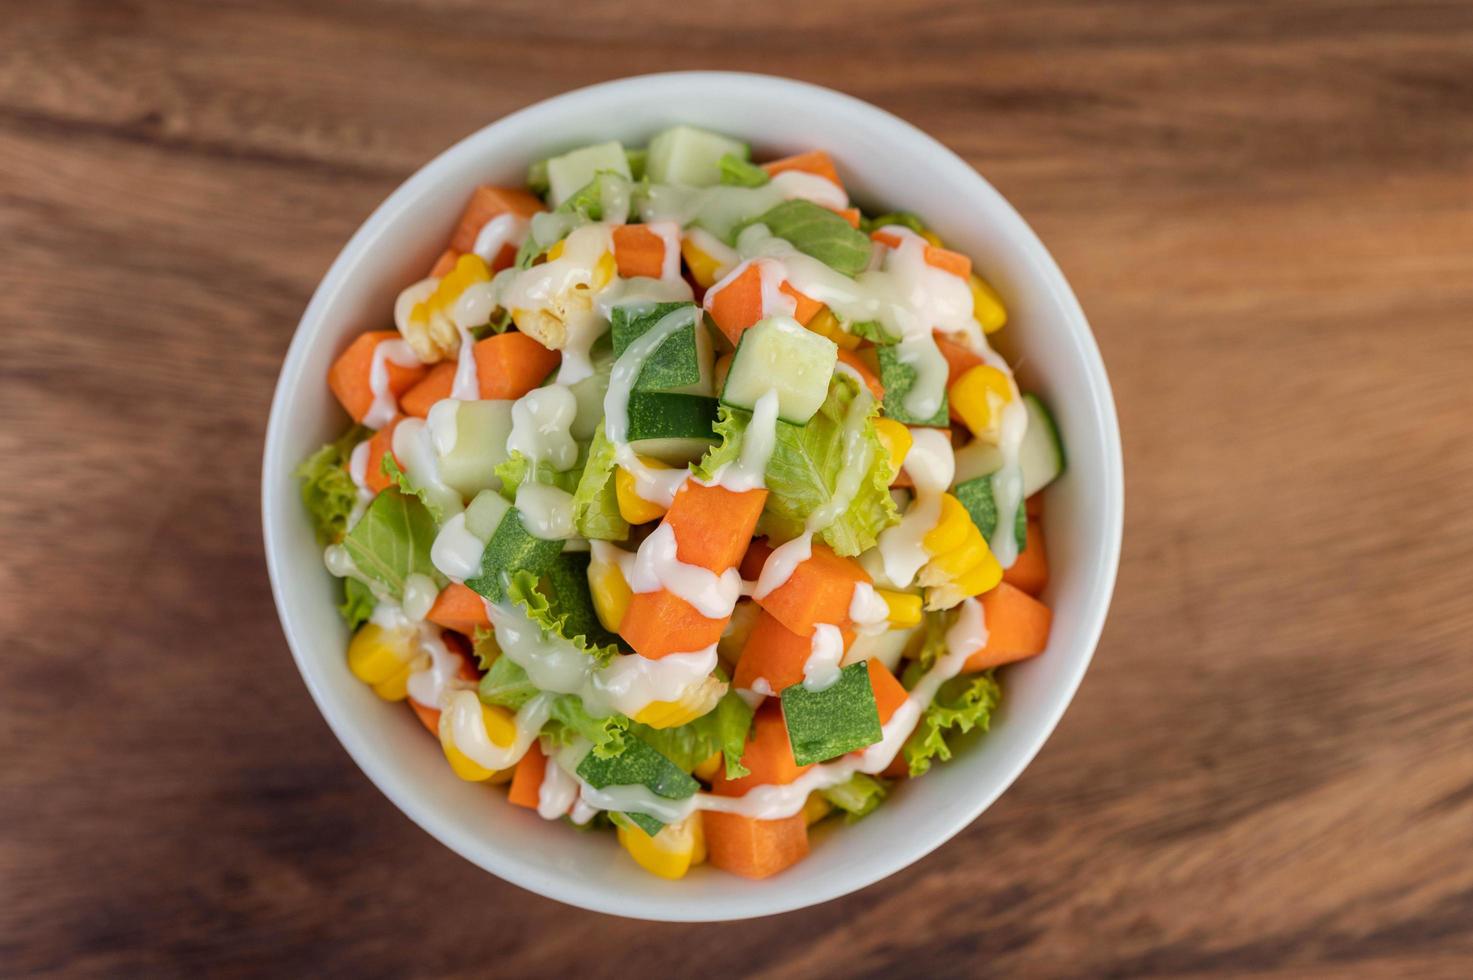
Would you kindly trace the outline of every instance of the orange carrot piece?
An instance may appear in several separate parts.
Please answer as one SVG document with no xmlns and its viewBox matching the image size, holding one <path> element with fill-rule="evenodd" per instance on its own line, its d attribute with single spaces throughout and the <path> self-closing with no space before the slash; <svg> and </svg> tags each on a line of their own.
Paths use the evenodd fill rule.
<svg viewBox="0 0 1473 980">
<path fill-rule="evenodd" d="M 452 582 L 440 592 L 426 616 L 427 620 L 446 629 L 468 636 L 473 636 L 477 628 L 489 629 L 491 625 L 482 597 L 467 586 Z"/>
<path fill-rule="evenodd" d="M 457 365 L 455 361 L 443 361 L 434 365 L 425 377 L 406 392 L 400 399 L 400 407 L 406 415 L 419 418 L 426 418 L 429 410 L 435 403 L 450 396 Z"/>
<path fill-rule="evenodd" d="M 392 482 L 389 476 L 383 472 L 382 460 L 385 454 L 392 455 L 392 433 L 403 417 L 399 417 L 375 433 L 369 441 L 368 456 L 364 476 L 364 484 L 375 494 L 389 487 Z"/>
<path fill-rule="evenodd" d="M 714 292 L 708 291 L 705 298 L 706 309 L 717 326 L 730 342 L 735 345 L 744 331 L 762 318 L 762 292 L 760 271 L 756 265 L 748 265 L 741 273 Z"/>
<path fill-rule="evenodd" d="M 786 171 L 798 171 L 817 175 L 825 178 L 842 188 L 843 184 L 831 159 L 823 150 L 814 150 L 787 157 L 762 165 L 764 170 L 770 177 Z"/>
<path fill-rule="evenodd" d="M 781 820 L 760 820 L 742 815 L 704 811 L 702 816 L 709 861 L 713 866 L 734 874 L 753 879 L 766 878 L 791 866 L 806 856 L 809 851 L 807 822 L 802 812 Z"/>
<path fill-rule="evenodd" d="M 877 657 L 871 657 L 866 661 L 881 725 L 885 725 L 908 697 L 908 693 L 892 672 Z"/>
<path fill-rule="evenodd" d="M 757 679 L 765 679 L 775 696 L 786 688 L 804 680 L 804 666 L 812 651 L 812 638 L 795 633 L 766 611 L 761 611 L 745 643 L 735 669 L 732 684 L 739 689 L 750 690 Z M 840 629 L 847 649 L 855 635 L 846 629 Z"/>
<path fill-rule="evenodd" d="M 675 532 L 678 559 L 684 563 L 698 565 L 720 574 L 740 561 L 747 550 L 767 496 L 765 488 L 735 492 L 720 486 L 707 486 L 688 480 L 677 493 L 665 518 Z"/>
<path fill-rule="evenodd" d="M 454 268 L 460 254 L 453 249 L 447 249 L 440 254 L 429 273 L 431 277 L 442 277 Z"/>
<path fill-rule="evenodd" d="M 533 338 L 518 332 L 509 332 L 492 336 L 475 343 L 474 351 L 481 399 L 517 399 L 537 387 L 560 362 L 560 354 L 545 347 Z"/>
<path fill-rule="evenodd" d="M 1046 587 L 1049 575 L 1044 539 L 1040 522 L 1034 519 L 1028 519 L 1026 545 L 1012 566 L 1004 571 L 1003 581 L 1035 597 Z"/>
<path fill-rule="evenodd" d="M 664 268 L 666 242 L 645 225 L 617 225 L 612 232 L 613 251 L 620 277 L 639 277 L 660 278 Z"/>
<path fill-rule="evenodd" d="M 838 360 L 849 366 L 858 373 L 877 400 L 883 401 L 884 395 L 884 387 L 879 377 L 859 352 L 839 348 L 838 353 Z"/>
<path fill-rule="evenodd" d="M 812 765 L 798 766 L 793 756 L 787 729 L 779 701 L 768 699 L 756 711 L 744 750 L 741 762 L 749 771 L 749 775 L 736 779 L 728 779 L 723 766 L 718 770 L 712 781 L 712 793 L 732 797 L 742 796 L 753 787 L 772 784 L 785 785 L 793 782 L 809 769 Z"/>
<path fill-rule="evenodd" d="M 759 577 L 762 568 L 773 549 L 765 539 L 754 539 L 750 544 L 738 567 L 742 578 L 747 581 L 754 581 Z"/>
<path fill-rule="evenodd" d="M 853 228 L 859 229 L 862 215 L 860 209 L 851 207 L 840 210 L 837 213 L 847 221 Z"/>
<path fill-rule="evenodd" d="M 548 759 L 535 741 L 523 756 L 516 766 L 509 788 L 508 801 L 514 805 L 536 810 L 539 804 L 540 789 L 545 776 Z"/>
<path fill-rule="evenodd" d="M 620 626 L 620 634 L 627 644 L 646 659 L 658 659 L 671 654 L 699 651 L 718 641 L 724 631 L 729 618 L 711 619 L 702 615 L 689 603 L 667 590 L 634 594 Z"/>
<path fill-rule="evenodd" d="M 438 737 L 439 729 L 439 721 L 441 713 L 438 709 L 425 706 L 411 698 L 406 698 L 408 703 L 417 718 L 431 734 Z"/>
<path fill-rule="evenodd" d="M 963 667 L 964 671 L 977 671 L 1024 659 L 1043 652 L 1047 644 L 1052 615 L 1048 607 L 1017 587 L 1004 582 L 991 591 L 982 595 L 980 600 L 988 633 L 988 643 L 969 656 Z"/>
<path fill-rule="evenodd" d="M 824 304 L 816 301 L 807 296 L 791 286 L 786 282 L 782 282 L 778 289 L 795 300 L 795 310 L 792 316 L 796 321 L 805 326 L 824 308 Z"/>
<path fill-rule="evenodd" d="M 846 624 L 849 620 L 848 612 L 857 582 L 870 582 L 870 577 L 856 561 L 836 555 L 829 546 L 815 541 L 809 558 L 799 563 L 783 584 L 765 596 L 755 600 L 764 610 L 788 629 L 803 637 L 811 637 L 819 623 Z"/>
<path fill-rule="evenodd" d="M 506 188 L 483 185 L 475 188 L 450 240 L 450 249 L 460 254 L 471 251 L 481 230 L 488 221 L 501 214 L 510 212 L 526 218 L 544 209 L 543 201 L 526 191 L 518 188 Z M 508 247 L 514 259 L 516 250 L 514 246 L 506 246 L 492 263 L 493 269 L 503 268 L 500 262 Z"/>
<path fill-rule="evenodd" d="M 370 380 L 374 352 L 379 343 L 400 338 L 396 330 L 369 331 L 357 337 L 332 365 L 328 377 L 329 387 L 347 412 L 356 421 L 361 421 L 373 405 L 374 397 Z M 388 389 L 396 398 L 423 378 L 428 370 L 422 365 L 402 366 L 386 359 Z"/>
<path fill-rule="evenodd" d="M 952 340 L 938 332 L 934 332 L 933 337 L 939 350 L 947 362 L 949 371 L 948 384 L 955 382 L 957 378 L 971 368 L 983 363 L 982 357 L 963 345 Z"/>
<path fill-rule="evenodd" d="M 1028 518 L 1035 519 L 1041 519 L 1043 514 L 1044 506 L 1043 493 L 1037 492 L 1026 499 L 1025 504 L 1026 514 Z"/>
<path fill-rule="evenodd" d="M 970 275 L 972 267 L 971 259 L 965 255 L 927 243 L 925 247 L 924 254 L 925 262 L 933 267 L 965 279 Z M 883 229 L 871 233 L 871 239 L 892 248 L 900 248 L 902 241 L 899 236 Z"/>
</svg>

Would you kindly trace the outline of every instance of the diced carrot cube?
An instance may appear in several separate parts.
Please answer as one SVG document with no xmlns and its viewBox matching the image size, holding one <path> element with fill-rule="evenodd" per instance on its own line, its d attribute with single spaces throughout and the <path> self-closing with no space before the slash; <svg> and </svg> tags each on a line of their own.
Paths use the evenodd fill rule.
<svg viewBox="0 0 1473 980">
<path fill-rule="evenodd" d="M 803 812 L 778 820 L 760 820 L 736 814 L 705 811 L 702 815 L 709 860 L 713 866 L 737 875 L 755 879 L 766 878 L 783 870 L 805 857 L 809 850 L 807 825 Z"/>
<path fill-rule="evenodd" d="M 1041 522 L 1031 517 L 1027 523 L 1026 547 L 1017 557 L 1013 565 L 1004 571 L 1003 581 L 1036 597 L 1047 585 L 1049 573 Z"/>
<path fill-rule="evenodd" d="M 867 660 L 867 666 L 881 725 L 886 724 L 898 709 L 908 698 L 908 693 L 892 672 L 877 657 L 872 657 Z"/>
<path fill-rule="evenodd" d="M 515 768 L 508 792 L 508 801 L 514 805 L 536 810 L 539 806 L 540 790 L 545 776 L 548 760 L 538 744 L 534 741 Z"/>
<path fill-rule="evenodd" d="M 450 396 L 457 367 L 455 361 L 443 361 L 434 365 L 424 378 L 406 392 L 400 400 L 400 406 L 406 415 L 419 418 L 426 418 L 431 407 L 437 402 Z"/>
<path fill-rule="evenodd" d="M 756 711 L 741 761 L 749 771 L 749 775 L 733 780 L 726 777 L 724 767 L 718 770 L 712 781 L 712 792 L 717 795 L 734 797 L 743 795 L 751 788 L 764 785 L 783 785 L 791 783 L 809 769 L 812 765 L 798 766 L 793 756 L 788 733 L 779 701 L 768 700 Z"/>
<path fill-rule="evenodd" d="M 796 321 L 805 326 L 824 308 L 824 304 L 816 301 L 807 296 L 791 286 L 786 282 L 782 282 L 778 289 L 795 300 L 795 310 L 792 316 Z"/>
<path fill-rule="evenodd" d="M 1046 648 L 1051 624 L 1051 609 L 1015 586 L 1004 582 L 980 597 L 988 636 L 987 644 L 971 654 L 964 665 L 964 671 L 977 671 L 1024 659 L 1040 653 Z"/>
<path fill-rule="evenodd" d="M 765 488 L 736 492 L 720 486 L 706 486 L 690 479 L 681 487 L 665 517 L 676 537 L 678 559 L 682 562 L 701 566 L 719 574 L 737 565 L 747 550 L 767 496 Z"/>
<path fill-rule="evenodd" d="M 364 485 L 375 494 L 389 487 L 393 481 L 383 470 L 382 460 L 385 454 L 392 455 L 392 434 L 403 417 L 398 417 L 374 434 L 369 441 L 369 449 L 364 475 Z"/>
<path fill-rule="evenodd" d="M 441 591 L 426 616 L 427 620 L 446 629 L 452 630 L 469 637 L 474 635 L 477 628 L 489 629 L 491 625 L 482 597 L 467 586 L 452 582 Z"/>
<path fill-rule="evenodd" d="M 539 386 L 543 381 L 560 363 L 560 354 L 545 347 L 533 338 L 519 332 L 509 332 L 479 340 L 474 348 L 481 399 L 517 399 Z"/>
<path fill-rule="evenodd" d="M 626 278 L 633 277 L 660 278 L 664 271 L 666 241 L 643 224 L 615 226 L 612 236 L 615 259 L 619 275 Z"/>
<path fill-rule="evenodd" d="M 328 378 L 329 387 L 351 417 L 360 422 L 373 406 L 374 396 L 371 384 L 371 375 L 374 352 L 380 343 L 399 339 L 399 334 L 395 330 L 369 331 L 358 336 L 331 366 Z M 388 389 L 396 398 L 423 378 L 429 369 L 422 365 L 405 366 L 386 360 Z"/>
<path fill-rule="evenodd" d="M 798 171 L 817 175 L 826 178 L 842 189 L 843 185 L 836 168 L 828 154 L 820 150 L 814 150 L 783 158 L 763 165 L 763 169 L 771 176 L 787 171 Z"/>
<path fill-rule="evenodd" d="M 703 302 L 713 321 L 731 343 L 735 345 L 744 331 L 763 318 L 763 305 L 760 268 L 754 264 L 748 264 L 740 273 L 707 291 Z"/>
<path fill-rule="evenodd" d="M 699 651 L 718 642 L 730 617 L 715 619 L 705 617 L 689 603 L 667 590 L 662 589 L 652 592 L 633 594 L 628 608 L 620 624 L 620 635 L 638 654 L 649 659 L 659 659 L 667 655 Z"/>
<path fill-rule="evenodd" d="M 846 624 L 849 620 L 849 609 L 857 582 L 870 582 L 870 577 L 855 560 L 838 556 L 827 545 L 815 542 L 809 558 L 799 563 L 785 582 L 768 594 L 755 600 L 761 607 L 791 631 L 804 637 L 811 636 L 819 623 Z"/>
<path fill-rule="evenodd" d="M 510 212 L 527 219 L 544 208 L 543 201 L 523 189 L 483 185 L 475 188 L 450 240 L 450 249 L 458 253 L 470 252 L 473 248 L 477 237 L 486 223 L 498 215 Z M 497 267 L 497 262 L 492 262 L 493 268 Z"/>
<path fill-rule="evenodd" d="M 430 271 L 429 276 L 438 278 L 442 277 L 453 269 L 459 257 L 459 253 L 452 249 L 445 249 L 436 260 Z"/>
</svg>

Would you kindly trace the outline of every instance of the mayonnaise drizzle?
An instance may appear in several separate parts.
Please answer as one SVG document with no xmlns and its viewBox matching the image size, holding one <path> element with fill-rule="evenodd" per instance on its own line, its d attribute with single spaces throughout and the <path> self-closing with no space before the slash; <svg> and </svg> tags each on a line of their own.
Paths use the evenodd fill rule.
<svg viewBox="0 0 1473 980">
<path fill-rule="evenodd" d="M 513 212 L 508 211 L 494 217 L 483 225 L 472 247 L 472 251 L 489 265 L 493 265 L 505 247 L 519 248 L 525 238 L 530 226 L 527 219 Z"/>
<path fill-rule="evenodd" d="M 426 420 L 405 417 L 394 429 L 392 439 L 392 452 L 411 482 L 446 514 L 451 515 L 462 512 L 464 505 L 459 492 L 445 484 L 441 477 L 429 426 Z"/>
<path fill-rule="evenodd" d="M 544 819 L 552 820 L 567 814 L 572 807 L 579 794 L 579 782 L 565 771 L 553 756 L 547 760 L 543 779 L 539 787 L 537 813 Z"/>
<path fill-rule="evenodd" d="M 888 631 L 889 606 L 869 582 L 859 581 L 855 584 L 848 611 L 849 617 L 857 632 L 863 635 L 875 635 Z"/>
<path fill-rule="evenodd" d="M 785 584 L 796 570 L 797 566 L 811 557 L 813 532 L 807 531 L 797 537 L 774 548 L 764 563 L 752 594 L 754 599 L 761 600 Z"/>
<path fill-rule="evenodd" d="M 401 339 L 381 341 L 375 346 L 371 360 L 369 381 L 373 399 L 370 407 L 361 420 L 363 424 L 372 429 L 380 429 L 391 422 L 398 413 L 398 402 L 389 387 L 388 363 L 408 367 L 420 366 L 421 362 L 407 342 Z"/>
<path fill-rule="evenodd" d="M 907 588 L 930 557 L 924 546 L 924 538 L 936 525 L 940 517 L 942 496 L 952 482 L 954 474 L 954 457 L 949 439 L 943 431 L 925 428 L 911 429 L 913 442 L 903 465 L 915 485 L 916 496 L 899 522 L 881 532 L 877 544 L 885 578 L 899 588 Z"/>
<path fill-rule="evenodd" d="M 844 640 L 838 625 L 824 623 L 816 626 L 812 636 L 809 657 L 805 660 L 803 670 L 804 678 L 803 685 L 808 691 L 818 692 L 830 687 L 840 678 L 840 665 L 844 652 Z"/>
<path fill-rule="evenodd" d="M 440 528 L 431 547 L 431 562 L 438 570 L 453 582 L 460 583 L 479 574 L 486 542 L 471 533 L 465 526 L 465 514 L 463 512 L 451 516 Z"/>
<path fill-rule="evenodd" d="M 701 326 L 697 312 L 694 307 L 682 307 L 667 314 L 629 345 L 614 363 L 604 400 L 605 432 L 613 446 L 616 463 L 634 476 L 637 494 L 647 500 L 669 506 L 680 486 L 689 477 L 686 470 L 660 470 L 643 463 L 628 442 L 628 405 L 630 394 L 647 359 L 669 336 L 689 325 Z"/>
<path fill-rule="evenodd" d="M 443 709 L 442 724 L 448 732 L 450 740 L 459 751 L 480 766 L 495 771 L 513 767 L 529 749 L 548 719 L 553 698 L 551 694 L 539 693 L 526 702 L 515 716 L 515 736 L 509 745 L 501 745 L 492 740 L 483 719 L 480 700 L 474 691 L 458 690 L 450 695 Z"/>
<path fill-rule="evenodd" d="M 741 593 L 742 580 L 737 568 L 728 568 L 719 575 L 702 566 L 685 563 L 678 559 L 678 544 L 673 526 L 663 521 L 640 545 L 633 561 L 627 565 L 626 581 L 633 593 L 645 593 L 668 590 L 692 605 L 701 615 L 711 619 L 722 619 L 730 615 Z"/>
</svg>

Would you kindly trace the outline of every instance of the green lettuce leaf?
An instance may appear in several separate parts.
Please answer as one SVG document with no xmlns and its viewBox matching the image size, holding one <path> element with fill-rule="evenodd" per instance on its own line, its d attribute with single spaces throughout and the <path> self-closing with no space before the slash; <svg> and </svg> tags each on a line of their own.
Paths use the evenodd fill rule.
<svg viewBox="0 0 1473 980">
<path fill-rule="evenodd" d="M 325 544 L 340 541 L 348 530 L 348 521 L 357 499 L 357 490 L 346 468 L 351 451 L 364 439 L 371 435 L 371 430 L 356 424 L 336 440 L 323 446 L 304 461 L 295 472 L 301 483 L 301 495 L 313 523 L 319 542 Z"/>
<path fill-rule="evenodd" d="M 846 812 L 846 822 L 853 822 L 872 812 L 888 795 L 889 785 L 884 781 L 863 773 L 855 773 L 849 780 L 821 791 L 823 797 L 834 806 Z"/>
<path fill-rule="evenodd" d="M 438 526 L 446 517 L 441 506 L 432 499 L 426 491 L 413 483 L 406 472 L 402 470 L 391 452 L 384 452 L 381 461 L 381 469 L 394 483 L 401 493 L 417 498 L 425 507 Z"/>
<path fill-rule="evenodd" d="M 947 761 L 953 756 L 948 737 L 975 729 L 988 730 L 992 713 L 1000 702 L 1001 690 L 991 670 L 978 674 L 958 676 L 941 685 L 934 700 L 903 747 L 904 756 L 912 777 L 925 773 L 935 761 Z"/>
<path fill-rule="evenodd" d="M 759 166 L 732 154 L 726 154 L 719 160 L 720 174 L 720 183 L 727 186 L 758 187 L 767 184 L 770 180 L 769 175 Z"/>
<path fill-rule="evenodd" d="M 726 776 L 733 779 L 748 775 L 749 771 L 741 762 L 753 716 L 753 709 L 733 691 L 728 690 L 709 713 L 684 725 L 663 729 L 654 729 L 639 723 L 630 723 L 630 731 L 685 771 L 690 772 L 717 751 L 723 752 Z"/>
<path fill-rule="evenodd" d="M 473 652 L 479 667 L 483 672 L 489 670 L 500 656 L 501 652 L 492 629 L 484 626 L 477 626 L 472 638 Z"/>
<path fill-rule="evenodd" d="M 592 657 L 601 666 L 608 663 L 618 652 L 617 637 L 605 629 L 597 619 L 587 581 L 588 553 L 564 552 L 542 580 L 524 568 L 512 572 L 506 593 L 543 633 L 561 637 Z"/>
<path fill-rule="evenodd" d="M 548 460 L 538 460 L 534 467 L 520 450 L 512 452 L 508 458 L 495 467 L 494 472 L 501 481 L 500 493 L 510 502 L 515 502 L 517 491 L 531 473 L 535 482 L 552 485 L 572 494 L 577 488 L 581 478 L 584 452 L 580 449 L 580 458 L 573 468 L 563 471 L 556 470 Z"/>
<path fill-rule="evenodd" d="M 883 324 L 878 321 L 860 321 L 843 325 L 846 330 L 851 334 L 871 341 L 881 347 L 890 346 L 898 343 L 898 339 L 890 334 Z"/>
<path fill-rule="evenodd" d="M 352 559 L 358 573 L 381 583 L 395 600 L 402 599 L 405 579 L 412 573 L 425 574 L 443 588 L 446 581 L 430 560 L 430 549 L 439 530 L 435 519 L 417 497 L 386 489 L 376 496 L 363 515 L 344 538 L 342 544 Z"/>
<path fill-rule="evenodd" d="M 868 406 L 864 437 L 871 447 L 871 462 L 848 509 L 818 535 L 840 555 L 854 556 L 875 545 L 879 532 L 899 520 L 899 512 L 889 492 L 890 462 L 872 424 L 879 407 L 867 389 L 846 374 L 836 373 L 831 381 L 828 397 L 813 418 L 803 427 L 777 421 L 775 447 L 765 472 L 769 494 L 758 531 L 784 540 L 803 532 L 805 520 L 814 510 L 832 500 L 843 462 L 843 422 L 851 403 L 860 398 Z M 747 411 L 723 406 L 714 429 L 722 441 L 707 452 L 695 469 L 698 478 L 709 480 L 720 466 L 739 457 L 741 441 L 751 417 Z"/>
<path fill-rule="evenodd" d="M 601 758 L 612 758 L 624 750 L 625 731 L 630 723 L 628 718 L 620 714 L 601 717 L 591 714 L 575 694 L 558 694 L 553 698 L 548 721 L 542 731 L 555 746 L 569 745 L 579 736 L 592 743 L 594 754 Z M 494 661 L 480 683 L 478 694 L 483 703 L 517 711 L 539 692 L 523 668 L 507 657 L 501 656 Z"/>
<path fill-rule="evenodd" d="M 787 240 L 800 251 L 849 276 L 853 276 L 867 268 L 873 243 L 865 233 L 853 227 L 841 216 L 810 201 L 796 199 L 783 202 L 746 224 L 764 223 L 773 236 Z"/>
<path fill-rule="evenodd" d="M 630 527 L 620 514 L 615 489 L 615 465 L 614 447 L 601 424 L 594 435 L 587 454 L 587 459 L 574 494 L 574 520 L 578 534 L 588 539 L 622 541 L 628 538 Z"/>
<path fill-rule="evenodd" d="M 355 630 L 372 616 L 376 605 L 376 599 L 369 587 L 357 579 L 349 577 L 342 580 L 344 588 L 344 600 L 337 608 L 351 631 Z"/>
</svg>

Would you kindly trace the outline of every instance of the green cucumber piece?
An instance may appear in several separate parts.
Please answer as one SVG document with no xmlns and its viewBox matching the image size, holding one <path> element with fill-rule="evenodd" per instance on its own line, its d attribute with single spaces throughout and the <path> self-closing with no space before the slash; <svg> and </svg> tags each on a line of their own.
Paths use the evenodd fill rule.
<svg viewBox="0 0 1473 980">
<path fill-rule="evenodd" d="M 441 480 L 465 498 L 475 496 L 479 491 L 500 489 L 500 481 L 494 469 L 508 457 L 507 442 L 512 427 L 511 410 L 512 402 L 508 400 L 476 400 L 454 404 L 455 441 L 449 453 L 436 454 Z"/>
<path fill-rule="evenodd" d="M 713 186 L 721 182 L 720 159 L 730 154 L 744 161 L 749 159 L 750 150 L 747 144 L 706 130 L 681 125 L 664 130 L 650 140 L 644 171 L 652 183 L 677 184 L 698 187 Z"/>
<path fill-rule="evenodd" d="M 1042 401 L 1032 394 L 1023 394 L 1023 401 L 1028 413 L 1028 425 L 1020 448 L 1019 461 L 1023 476 L 1023 494 L 1025 499 L 1044 488 L 1061 474 L 1066 464 L 1063 444 L 1053 417 Z"/>
<path fill-rule="evenodd" d="M 826 399 L 837 360 L 838 348 L 833 341 L 803 327 L 790 317 L 776 316 L 762 320 L 742 333 L 721 393 L 721 402 L 733 406 L 753 411 L 759 398 L 770 390 L 778 392 L 778 418 L 798 426 L 806 425 Z"/>
<path fill-rule="evenodd" d="M 985 475 L 957 483 L 953 493 L 961 503 L 984 538 L 990 542 L 997 525 L 999 517 L 994 486 L 994 475 Z M 1026 506 L 1020 501 L 1015 514 L 1015 536 L 1019 553 L 1026 548 L 1027 526 Z"/>
<path fill-rule="evenodd" d="M 953 483 L 960 484 L 978 477 L 991 475 L 1001 469 L 1003 462 L 1002 452 L 994 445 L 981 440 L 975 440 L 954 453 L 955 466 Z"/>
<path fill-rule="evenodd" d="M 623 751 L 611 758 L 598 758 L 594 752 L 588 752 L 576 768 L 576 774 L 591 786 L 600 790 L 612 786 L 641 785 L 656 796 L 670 800 L 681 800 L 692 796 L 699 788 L 699 783 L 653 747 L 637 738 L 627 738 Z M 626 816 L 653 837 L 665 825 L 655 817 L 639 812 L 626 812 Z"/>
<path fill-rule="evenodd" d="M 905 424 L 933 427 L 947 427 L 949 423 L 949 408 L 947 395 L 943 392 L 937 412 L 931 418 L 919 418 L 908 413 L 904 406 L 906 397 L 916 383 L 918 375 L 914 368 L 901 360 L 898 346 L 883 346 L 875 348 L 880 368 L 880 380 L 884 389 L 883 410 L 885 416 Z"/>
<path fill-rule="evenodd" d="M 501 499 L 501 504 L 505 507 L 489 535 L 482 535 L 497 507 L 490 503 L 490 498 L 500 496 L 486 490 L 472 502 L 471 508 L 481 507 L 473 517 L 468 508 L 466 529 L 487 542 L 482 554 L 480 573 L 477 577 L 465 580 L 465 585 L 494 602 L 501 601 L 506 595 L 503 576 L 515 571 L 528 570 L 540 577 L 552 569 L 562 555 L 563 541 L 538 538 L 527 530 L 517 509 Z"/>
<path fill-rule="evenodd" d="M 837 680 L 823 691 L 811 691 L 800 682 L 781 691 L 782 709 L 795 762 L 800 766 L 825 761 L 881 741 L 883 733 L 866 663 L 858 662 L 842 669 Z"/>
<path fill-rule="evenodd" d="M 547 160 L 546 171 L 551 205 L 555 208 L 592 181 L 599 172 L 612 172 L 626 178 L 631 178 L 631 169 L 623 146 L 616 140 L 580 148 Z"/>
<path fill-rule="evenodd" d="M 713 357 L 710 334 L 700 316 L 694 316 L 689 324 L 667 337 L 647 358 L 633 388 L 643 391 L 665 391 L 710 396 L 712 387 L 711 380 Z M 611 312 L 614 357 L 621 356 L 627 347 L 671 313 L 694 306 L 688 302 L 666 302 L 651 304 L 633 304 L 615 307 Z"/>
<path fill-rule="evenodd" d="M 631 391 L 628 403 L 628 421 L 627 440 L 636 453 L 650 456 L 673 465 L 683 465 L 697 459 L 717 440 L 713 429 L 719 403 L 713 398 L 695 395 L 644 391 Z"/>
</svg>

